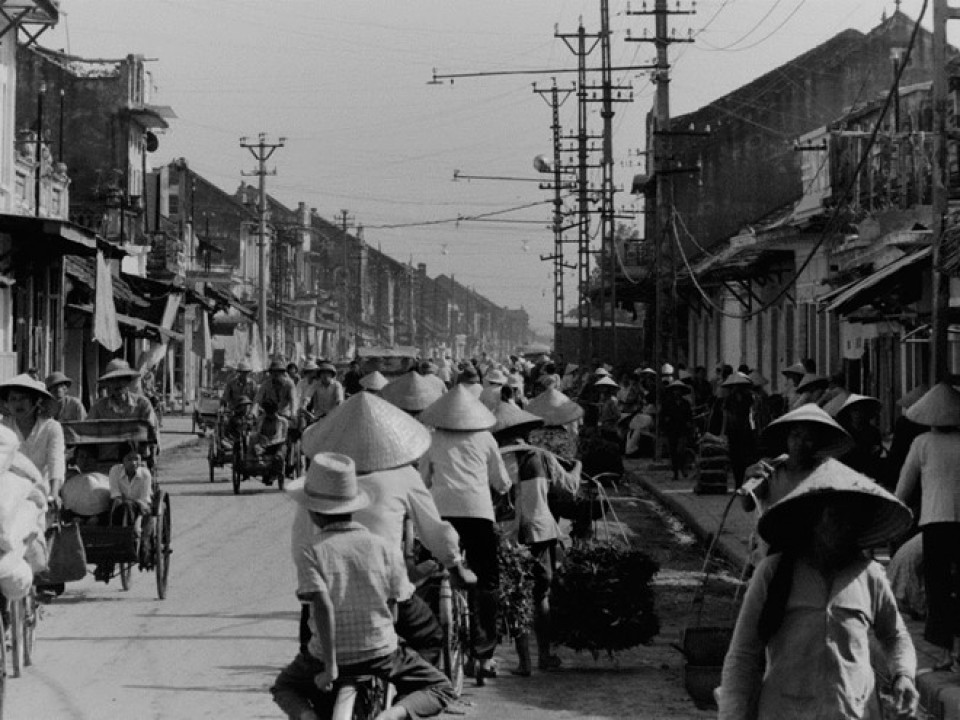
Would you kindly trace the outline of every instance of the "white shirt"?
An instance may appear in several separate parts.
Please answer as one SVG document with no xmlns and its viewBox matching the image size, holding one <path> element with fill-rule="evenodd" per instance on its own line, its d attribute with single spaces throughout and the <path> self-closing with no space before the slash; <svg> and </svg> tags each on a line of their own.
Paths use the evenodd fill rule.
<svg viewBox="0 0 960 720">
<path fill-rule="evenodd" d="M 24 438 L 13 417 L 7 416 L 2 418 L 2 423 L 14 432 L 20 442 L 19 451 L 32 461 L 41 474 L 46 485 L 45 491 L 48 495 L 51 490 L 52 481 L 56 481 L 62 486 L 66 470 L 64 437 L 61 425 L 56 421 L 49 418 L 38 418 L 28 437 Z"/>
<path fill-rule="evenodd" d="M 405 517 L 411 517 L 417 532 L 417 536 L 425 546 L 444 567 L 451 567 L 460 560 L 459 536 L 450 523 L 441 520 L 433 499 L 415 468 L 407 466 L 358 476 L 358 487 L 370 497 L 370 505 L 353 514 L 353 519 L 384 540 L 389 547 L 398 550 L 395 559 L 406 574 L 403 558 L 403 534 Z M 302 549 L 312 546 L 319 539 L 320 531 L 305 509 L 298 505 L 293 524 L 292 535 L 294 558 Z M 407 600 L 416 590 L 408 580 L 399 600 Z"/>
<path fill-rule="evenodd" d="M 336 380 L 332 380 L 329 385 L 325 386 L 319 382 L 312 386 L 312 392 L 307 403 L 312 405 L 312 412 L 315 417 L 323 417 L 344 402 L 344 392 L 343 387 L 340 382 Z"/>
<path fill-rule="evenodd" d="M 119 498 L 135 502 L 140 505 L 143 512 L 149 512 L 151 495 L 152 477 L 147 467 L 139 467 L 132 478 L 128 476 L 122 463 L 111 467 L 108 478 L 110 486 L 110 499 Z"/>
<path fill-rule="evenodd" d="M 434 433 L 431 446 L 420 462 L 420 471 L 426 486 L 430 489 L 441 517 L 471 517 L 495 521 L 494 509 L 490 495 L 490 488 L 504 494 L 512 484 L 493 435 L 488 431 L 470 432 L 454 432 L 438 430 Z"/>
<path fill-rule="evenodd" d="M 895 495 L 905 503 L 909 500 L 919 481 L 921 488 L 921 505 L 919 525 L 942 522 L 960 522 L 960 485 L 957 481 L 957 469 L 960 465 L 960 432 L 927 432 L 916 437 L 912 443 L 900 475 Z"/>
</svg>

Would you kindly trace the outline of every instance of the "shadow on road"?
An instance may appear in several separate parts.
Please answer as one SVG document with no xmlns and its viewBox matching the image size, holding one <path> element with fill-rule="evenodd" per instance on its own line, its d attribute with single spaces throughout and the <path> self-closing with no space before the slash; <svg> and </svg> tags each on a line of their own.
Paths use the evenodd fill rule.
<svg viewBox="0 0 960 720">
<path fill-rule="evenodd" d="M 146 690 L 158 690 L 178 692 L 197 692 L 261 694 L 265 692 L 265 687 L 226 687 L 222 685 L 206 686 L 179 686 L 157 685 L 124 685 L 123 688 Z"/>
<path fill-rule="evenodd" d="M 154 618 L 198 618 L 221 619 L 240 619 L 261 620 L 265 621 L 274 620 L 284 620 L 299 621 L 300 615 L 300 611 L 275 611 L 271 612 L 242 614 L 224 613 L 184 613 L 180 614 L 168 613 L 161 613 L 140 615 L 139 617 Z"/>
</svg>

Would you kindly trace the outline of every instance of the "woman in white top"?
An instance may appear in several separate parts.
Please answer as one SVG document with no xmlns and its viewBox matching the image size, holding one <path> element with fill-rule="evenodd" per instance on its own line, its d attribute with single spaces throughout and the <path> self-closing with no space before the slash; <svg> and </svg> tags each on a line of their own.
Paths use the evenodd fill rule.
<svg viewBox="0 0 960 720">
<path fill-rule="evenodd" d="M 495 440 L 489 430 L 496 422 L 495 416 L 463 385 L 459 384 L 422 412 L 418 420 L 436 428 L 430 448 L 420 461 L 421 476 L 431 492 L 441 517 L 451 523 L 459 535 L 467 564 L 478 578 L 477 586 L 469 593 L 475 621 L 473 631 L 473 655 L 479 662 L 476 672 L 478 677 L 493 677 L 497 674 L 493 656 L 497 643 L 499 572 L 494 510 L 490 490 L 504 493 L 511 487 L 511 481 Z"/>
<path fill-rule="evenodd" d="M 924 632 L 925 639 L 943 649 L 944 654 L 938 666 L 960 670 L 956 657 L 960 651 L 960 569 L 960 484 L 957 480 L 957 469 L 960 465 L 960 393 L 948 384 L 939 382 L 905 412 L 907 419 L 932 429 L 915 438 L 902 468 L 896 490 L 896 497 L 908 504 L 919 485 L 921 494 L 919 523 L 923 547 L 923 569 L 928 601 L 928 609 Z"/>
<path fill-rule="evenodd" d="M 58 499 L 66 471 L 64 438 L 61 424 L 45 415 L 43 408 L 52 399 L 44 384 L 24 373 L 0 384 L 0 401 L 4 405 L 2 423 L 16 434 L 20 444 L 19 451 L 32 461 L 42 476 L 45 495 Z"/>
</svg>

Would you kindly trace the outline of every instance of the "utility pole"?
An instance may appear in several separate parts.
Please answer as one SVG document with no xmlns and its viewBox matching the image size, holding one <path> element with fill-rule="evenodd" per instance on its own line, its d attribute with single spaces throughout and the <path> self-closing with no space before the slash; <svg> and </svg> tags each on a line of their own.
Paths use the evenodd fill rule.
<svg viewBox="0 0 960 720">
<path fill-rule="evenodd" d="M 339 331 L 341 347 L 341 359 L 347 359 L 349 344 L 348 336 L 349 330 L 349 297 L 348 293 L 349 277 L 349 261 L 348 230 L 352 225 L 353 220 L 349 216 L 349 211 L 343 208 L 340 212 L 342 243 L 342 271 L 341 304 L 339 315 Z"/>
<path fill-rule="evenodd" d="M 576 34 L 555 33 L 577 57 L 578 65 L 577 85 L 578 113 L 577 133 L 573 137 L 577 142 L 578 251 L 578 331 L 580 338 L 580 364 L 588 364 L 593 357 L 592 314 L 589 304 L 590 256 L 590 221 L 588 167 L 589 139 L 587 121 L 587 56 L 596 48 L 599 38 L 597 34 L 588 35 L 581 21 Z M 582 309 L 587 302 L 586 319 Z M 588 38 L 592 41 L 588 46 Z M 575 38 L 576 44 L 571 43 Z"/>
<path fill-rule="evenodd" d="M 240 173 L 244 176 L 258 176 L 259 182 L 258 214 L 259 282 L 259 318 L 261 342 L 265 343 L 268 325 L 267 314 L 267 273 L 268 269 L 267 256 L 267 220 L 266 179 L 267 175 L 276 175 L 276 170 L 267 171 L 265 164 L 278 148 L 284 147 L 286 139 L 282 137 L 275 143 L 268 143 L 266 139 L 266 133 L 260 132 L 256 143 L 249 142 L 245 136 L 240 139 L 240 146 L 248 149 L 257 161 L 258 165 L 256 171 Z"/>
<path fill-rule="evenodd" d="M 559 353 L 565 309 L 563 272 L 565 268 L 574 266 L 565 265 L 563 259 L 563 200 L 562 191 L 566 187 L 562 178 L 563 172 L 561 152 L 561 129 L 559 112 L 560 108 L 569 97 L 573 91 L 569 89 L 560 91 L 554 77 L 550 90 L 538 89 L 534 84 L 534 92 L 542 97 L 552 109 L 552 122 L 551 126 L 553 146 L 552 188 L 554 192 L 553 204 L 554 208 L 552 228 L 554 237 L 554 253 L 550 258 L 541 257 L 541 260 L 549 259 L 553 261 L 554 278 L 554 347 Z M 541 185 L 541 189 L 551 189 L 550 184 Z"/>
<path fill-rule="evenodd" d="M 946 137 L 947 130 L 946 123 L 948 107 L 948 80 L 946 62 L 946 32 L 947 20 L 960 18 L 960 9 L 949 6 L 948 0 L 933 0 L 933 77 L 932 84 L 933 134 L 934 148 L 932 174 L 932 297 L 931 336 L 933 343 L 931 358 L 930 383 L 947 380 L 951 371 L 948 338 L 950 295 L 949 278 L 941 270 L 943 251 L 943 233 L 949 199 L 946 174 L 947 162 Z"/>
</svg>

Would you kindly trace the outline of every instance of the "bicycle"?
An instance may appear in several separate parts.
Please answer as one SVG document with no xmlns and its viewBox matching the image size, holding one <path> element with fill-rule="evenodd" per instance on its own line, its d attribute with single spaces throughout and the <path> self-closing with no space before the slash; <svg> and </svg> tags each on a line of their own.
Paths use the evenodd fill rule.
<svg viewBox="0 0 960 720">
<path fill-rule="evenodd" d="M 470 610 L 464 590 L 453 585 L 450 572 L 445 569 L 439 575 L 439 611 L 438 618 L 443 635 L 443 643 L 441 655 L 442 670 L 453 687 L 455 695 L 459 698 L 463 689 L 465 674 L 465 665 L 469 657 L 470 639 Z M 482 685 L 484 681 L 482 674 L 477 674 L 477 684 Z"/>
<path fill-rule="evenodd" d="M 344 678 L 336 682 L 337 692 L 336 698 L 330 720 L 372 720 L 393 704 L 396 694 L 395 688 L 386 677 L 374 675 L 361 676 Z"/>
</svg>

